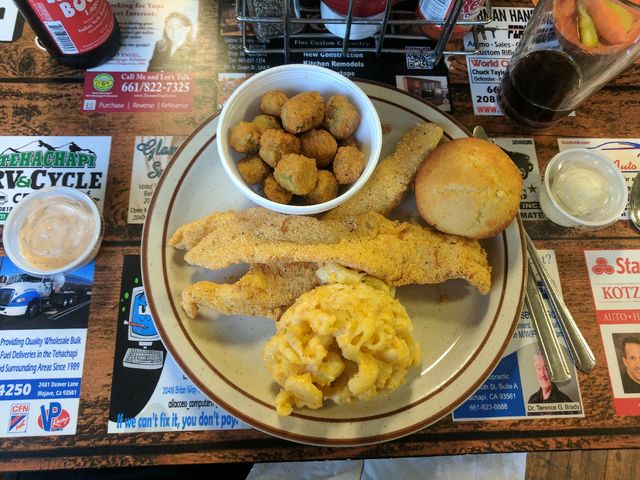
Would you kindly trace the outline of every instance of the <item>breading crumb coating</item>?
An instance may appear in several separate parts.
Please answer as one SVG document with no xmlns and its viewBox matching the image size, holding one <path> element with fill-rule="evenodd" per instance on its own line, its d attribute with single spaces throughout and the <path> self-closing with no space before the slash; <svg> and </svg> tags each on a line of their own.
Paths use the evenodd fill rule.
<svg viewBox="0 0 640 480">
<path fill-rule="evenodd" d="M 283 155 L 290 153 L 300 153 L 300 140 L 295 136 L 282 130 L 276 129 L 269 129 L 262 134 L 260 141 L 259 155 L 267 164 L 274 168 L 281 159 Z"/>
<path fill-rule="evenodd" d="M 277 165 L 274 171 L 274 176 L 276 180 L 282 187 L 296 195 L 305 195 L 312 191 L 316 184 L 318 171 L 316 167 L 315 160 L 298 154 L 285 154 Z"/>
<path fill-rule="evenodd" d="M 333 172 L 339 184 L 349 184 L 354 182 L 360 177 L 365 165 L 365 160 L 364 153 L 355 147 L 347 146 L 349 147 L 340 147 L 334 159 L 333 166 Z"/>
<path fill-rule="evenodd" d="M 344 139 L 352 135 L 359 126 L 361 118 L 359 113 L 355 106 L 351 103 L 347 97 L 343 95 L 335 95 L 330 97 L 326 105 L 325 114 L 323 125 L 326 128 L 339 140 Z"/>
<path fill-rule="evenodd" d="M 276 117 L 280 117 L 281 113 L 281 109 L 284 104 L 289 98 L 284 92 L 275 90 L 266 93 L 261 97 L 260 108 L 263 114 L 271 115 Z"/>
<path fill-rule="evenodd" d="M 319 126 L 322 122 L 325 116 L 325 106 L 323 97 L 316 91 L 309 91 L 300 93 L 291 98 L 282 106 L 281 113 L 281 119 L 284 127 L 288 132 L 296 134 L 306 131 Z"/>
<path fill-rule="evenodd" d="M 260 146 L 261 131 L 254 123 L 242 121 L 230 129 L 229 142 L 231 148 L 240 153 L 252 153 L 257 152 Z"/>
</svg>

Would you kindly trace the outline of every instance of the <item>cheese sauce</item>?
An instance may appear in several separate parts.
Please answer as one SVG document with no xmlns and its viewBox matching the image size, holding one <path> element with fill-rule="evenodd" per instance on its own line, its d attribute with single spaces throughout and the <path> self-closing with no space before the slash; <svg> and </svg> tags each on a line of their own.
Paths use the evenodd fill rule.
<svg viewBox="0 0 640 480">
<path fill-rule="evenodd" d="M 62 195 L 55 195 L 45 200 L 33 201 L 20 229 L 18 244 L 20 252 L 24 259 L 33 266 L 40 269 L 55 269 L 65 266 L 82 256 L 91 244 L 96 227 L 95 221 L 89 206 L 75 199 Z"/>
</svg>

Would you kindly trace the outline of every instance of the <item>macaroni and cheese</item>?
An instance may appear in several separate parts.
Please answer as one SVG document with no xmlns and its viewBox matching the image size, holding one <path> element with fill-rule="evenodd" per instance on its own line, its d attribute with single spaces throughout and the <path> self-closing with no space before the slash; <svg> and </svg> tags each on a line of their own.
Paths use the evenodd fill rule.
<svg viewBox="0 0 640 480">
<path fill-rule="evenodd" d="M 329 266 L 319 271 L 318 276 L 324 281 L 342 282 L 323 285 L 303 294 L 284 314 L 277 323 L 277 333 L 265 344 L 264 357 L 266 366 L 281 389 L 276 399 L 276 410 L 279 415 L 289 415 L 294 408 L 320 408 L 326 398 L 340 404 L 347 404 L 359 400 L 370 400 L 376 396 L 390 393 L 403 383 L 409 367 L 419 365 L 421 351 L 412 336 L 412 323 L 403 306 L 393 297 L 390 287 L 378 280 L 337 266 Z"/>
</svg>

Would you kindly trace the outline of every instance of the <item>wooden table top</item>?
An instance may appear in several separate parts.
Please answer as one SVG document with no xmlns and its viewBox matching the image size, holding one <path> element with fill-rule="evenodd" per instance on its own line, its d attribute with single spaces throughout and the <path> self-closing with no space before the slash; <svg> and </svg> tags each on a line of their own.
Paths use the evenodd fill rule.
<svg viewBox="0 0 640 480">
<path fill-rule="evenodd" d="M 127 224 L 132 146 L 137 135 L 188 135 L 216 110 L 216 80 L 210 55 L 215 50 L 217 18 L 216 2 L 201 1 L 199 19 L 199 45 L 194 76 L 196 85 L 193 111 L 185 113 L 87 113 L 80 110 L 84 72 L 60 66 L 34 46 L 34 35 L 27 25 L 18 41 L 0 45 L 0 135 L 104 135 L 113 137 L 104 215 L 106 227 L 103 245 L 96 260 L 95 289 L 91 305 L 77 429 L 76 435 L 0 439 L 0 471 L 210 462 L 267 461 L 361 458 L 471 453 L 616 448 L 636 448 L 640 443 L 640 417 L 619 417 L 614 412 L 610 382 L 583 255 L 585 248 L 629 249 L 640 247 L 640 236 L 628 221 L 620 221 L 608 228 L 595 231 L 566 230 L 545 220 L 525 223 L 538 248 L 554 249 L 566 302 L 595 353 L 597 366 L 590 374 L 578 373 L 585 413 L 584 418 L 452 422 L 450 416 L 406 438 L 373 446 L 338 448 L 311 447 L 280 440 L 254 430 L 121 434 L 107 434 L 116 323 L 124 255 L 139 254 L 142 226 Z M 578 109 L 575 116 L 564 119 L 553 129 L 537 134 L 521 131 L 500 116 L 474 116 L 464 58 L 453 56 L 450 67 L 450 90 L 456 119 L 470 129 L 479 123 L 494 137 L 534 137 L 541 171 L 557 150 L 557 137 L 593 137 L 636 138 L 640 136 L 640 65 L 632 67 Z"/>
</svg>

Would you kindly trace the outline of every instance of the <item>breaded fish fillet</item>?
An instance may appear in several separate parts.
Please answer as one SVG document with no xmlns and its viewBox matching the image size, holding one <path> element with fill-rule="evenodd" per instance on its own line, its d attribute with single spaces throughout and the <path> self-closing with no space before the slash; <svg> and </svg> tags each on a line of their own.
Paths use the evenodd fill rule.
<svg viewBox="0 0 640 480">
<path fill-rule="evenodd" d="M 209 281 L 200 281 L 190 285 L 182 292 L 182 305 L 189 318 L 195 318 L 200 305 L 227 314 L 235 314 L 255 316 L 261 316 L 277 320 L 298 296 L 320 284 L 319 278 L 314 274 L 318 265 L 302 263 L 284 264 L 254 264 L 246 274 L 236 282 L 232 284 L 220 284 Z M 272 279 L 279 279 L 275 283 Z"/>
<path fill-rule="evenodd" d="M 306 284 L 311 290 L 317 281 L 315 273 L 318 264 L 301 264 L 273 263 L 269 265 L 252 265 L 247 273 L 235 284 L 218 285 L 212 282 L 200 282 L 187 289 L 183 295 L 185 310 L 195 316 L 199 304 L 228 313 L 265 316 L 278 319 L 281 314 L 302 292 Z M 442 129 L 435 124 L 424 123 L 415 127 L 401 139 L 393 153 L 381 161 L 370 179 L 360 192 L 338 209 L 324 215 L 329 218 L 338 218 L 345 215 L 362 213 L 368 210 L 388 214 L 400 203 L 419 166 L 428 154 L 439 142 L 442 136 Z M 242 212 L 219 212 L 180 227 L 170 240 L 170 245 L 180 249 L 189 250 L 208 234 L 219 228 L 228 229 L 233 228 L 230 223 L 249 221 L 263 225 L 269 221 L 265 218 L 260 219 L 260 215 L 267 215 L 263 209 L 260 214 L 253 209 Z M 306 230 L 298 227 L 297 242 L 304 243 Z M 277 227 L 282 231 L 288 231 L 287 222 L 281 221 Z M 258 285 L 268 285 L 270 292 L 264 292 Z M 319 238 L 316 231 L 315 242 Z M 286 274 L 294 271 L 295 275 Z"/>
<path fill-rule="evenodd" d="M 445 234 L 413 224 L 388 220 L 380 214 L 373 212 L 340 220 L 320 220 L 309 217 L 298 217 L 269 212 L 267 216 L 273 218 L 268 227 L 247 221 L 242 222 L 243 228 L 224 228 L 228 218 L 222 215 L 223 223 L 187 253 L 184 258 L 190 264 L 211 269 L 220 269 L 238 263 L 331 262 L 365 272 L 394 286 L 440 283 L 453 278 L 464 278 L 486 295 L 490 289 L 490 267 L 487 261 L 486 253 L 476 241 Z"/>
<path fill-rule="evenodd" d="M 427 155 L 439 142 L 443 133 L 441 127 L 431 123 L 422 123 L 406 134 L 397 145 L 395 151 L 380 162 L 368 182 L 357 194 L 342 205 L 326 213 L 323 218 L 337 219 L 349 215 L 355 215 L 369 211 L 378 212 L 386 216 L 400 203 L 419 166 Z M 168 245 L 181 249 L 188 250 L 192 248 L 218 225 L 220 212 L 211 215 L 179 227 L 170 240 Z M 226 212 L 226 215 L 241 219 L 242 213 Z"/>
<path fill-rule="evenodd" d="M 443 129 L 432 123 L 422 123 L 407 133 L 398 143 L 394 152 L 380 161 L 371 177 L 358 193 L 342 204 L 324 214 L 323 218 L 328 219 L 342 218 L 348 215 L 356 215 L 371 211 L 377 212 L 386 216 L 396 207 L 400 204 L 408 187 L 426 156 L 437 146 L 443 136 Z"/>
</svg>

